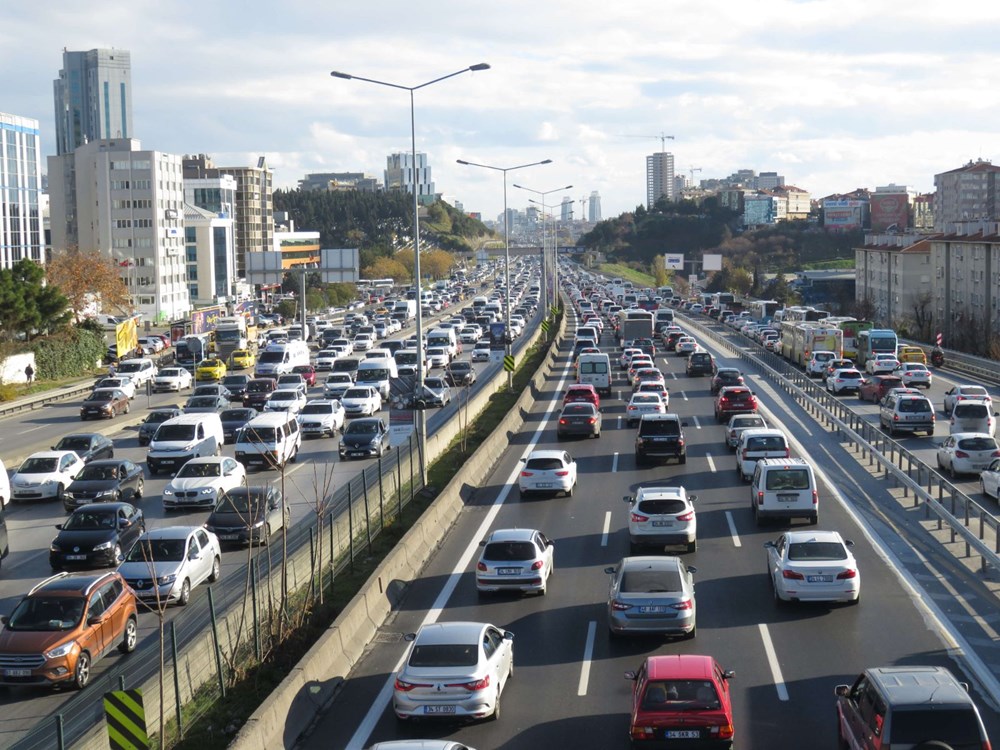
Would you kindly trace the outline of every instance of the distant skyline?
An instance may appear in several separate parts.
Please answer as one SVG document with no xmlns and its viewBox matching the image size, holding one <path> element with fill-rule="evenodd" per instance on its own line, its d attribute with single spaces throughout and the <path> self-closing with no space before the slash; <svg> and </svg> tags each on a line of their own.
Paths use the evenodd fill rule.
<svg viewBox="0 0 1000 750">
<path fill-rule="evenodd" d="M 483 61 L 491 66 L 416 91 L 417 151 L 426 152 L 437 190 L 490 220 L 503 213 L 502 175 L 456 164 L 457 158 L 504 167 L 548 159 L 553 163 L 509 174 L 508 204 L 523 211 L 530 195 L 509 187 L 513 181 L 543 191 L 571 183 L 573 189 L 547 198 L 557 206 L 568 195 L 577 206 L 596 189 L 605 219 L 646 203 L 646 156 L 660 151 L 663 133 L 678 175 L 700 168 L 694 179 L 722 178 L 740 169 L 777 172 L 815 197 L 893 183 L 932 192 L 934 175 L 980 158 L 999 163 L 1000 51 L 995 41 L 1000 5 L 911 1 L 890 6 L 858 0 L 758 0 L 752 7 L 724 0 L 697 3 L 640 1 L 614 7 L 565 2 L 527 3 L 520 0 L 474 8 L 451 0 L 416 5 L 396 0 L 363 4 L 319 4 L 290 0 L 279 8 L 259 0 L 123 4 L 100 0 L 76 6 L 45 0 L 0 9 L 0 111 L 40 120 L 43 157 L 57 152 L 52 87 L 62 63 L 62 49 L 120 48 L 131 52 L 134 133 L 144 148 L 179 154 L 209 153 L 217 164 L 253 164 L 264 154 L 280 187 L 291 188 L 308 172 L 361 171 L 382 178 L 388 153 L 410 150 L 409 98 L 405 91 L 330 77 L 331 69 L 412 86 Z"/>
</svg>

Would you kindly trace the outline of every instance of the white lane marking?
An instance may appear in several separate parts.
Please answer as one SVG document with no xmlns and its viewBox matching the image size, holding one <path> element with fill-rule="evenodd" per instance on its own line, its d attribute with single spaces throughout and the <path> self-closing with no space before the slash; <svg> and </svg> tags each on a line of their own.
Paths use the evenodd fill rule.
<svg viewBox="0 0 1000 750">
<path fill-rule="evenodd" d="M 607 511 L 605 515 L 601 540 L 601 546 L 605 548 L 608 544 L 609 534 L 612 515 L 611 511 Z"/>
<path fill-rule="evenodd" d="M 734 546 L 738 548 L 741 547 L 741 541 L 736 528 L 733 515 L 731 511 L 725 511 L 725 514 Z"/>
<path fill-rule="evenodd" d="M 676 373 L 672 372 L 670 374 L 672 379 L 677 380 L 678 378 Z"/>
<path fill-rule="evenodd" d="M 25 434 L 37 430 L 42 429 L 46 425 L 39 425 L 37 426 L 20 430 L 18 434 Z"/>
<path fill-rule="evenodd" d="M 779 700 L 784 701 L 788 701 L 789 697 L 788 693 L 768 630 L 766 624 L 760 623 L 758 625 L 765 651 L 766 656 L 771 670 Z"/>
<path fill-rule="evenodd" d="M 689 401 L 688 396 L 687 396 L 685 391 L 681 391 L 680 394 L 684 400 L 685 401 Z"/>
<path fill-rule="evenodd" d="M 696 429 L 702 429 L 702 427 L 699 421 L 697 416 L 693 416 L 692 418 L 694 422 Z"/>
<path fill-rule="evenodd" d="M 590 670 L 593 654 L 593 649 L 596 632 L 596 621 L 589 621 L 583 659 L 581 665 L 581 672 L 578 687 L 578 696 L 583 696 L 587 694 Z"/>
<path fill-rule="evenodd" d="M 617 428 L 621 430 L 622 415 L 618 415 L 617 418 Z"/>
<path fill-rule="evenodd" d="M 710 453 L 706 453 L 706 459 L 710 467 L 710 471 L 714 473 L 718 471 L 714 461 L 713 457 Z"/>
<path fill-rule="evenodd" d="M 421 622 L 420 626 L 433 623 L 440 617 L 458 582 L 469 566 L 474 555 L 479 553 L 479 540 L 484 537 L 494 522 L 515 483 L 520 471 L 520 460 L 512 470 L 476 532 L 471 537 L 469 543 L 445 581 L 439 594 Z M 387 708 L 391 698 L 396 673 L 402 668 L 408 650 L 404 650 L 372 705 L 344 750 L 362 750 L 366 745 L 376 725 Z M 564 390 L 569 372 L 567 368 L 555 390 L 553 398 L 521 456 L 526 457 L 539 441 L 559 402 L 558 397 Z"/>
<path fill-rule="evenodd" d="M 615 452 L 613 455 L 612 473 L 616 473 L 618 469 L 618 461 L 619 453 Z"/>
</svg>

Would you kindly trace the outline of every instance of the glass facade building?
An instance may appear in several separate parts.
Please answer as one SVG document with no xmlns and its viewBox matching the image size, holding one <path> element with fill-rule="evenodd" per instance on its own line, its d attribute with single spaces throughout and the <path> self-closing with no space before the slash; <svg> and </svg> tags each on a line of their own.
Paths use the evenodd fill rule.
<svg viewBox="0 0 1000 750">
<path fill-rule="evenodd" d="M 0 112 L 0 268 L 9 269 L 20 260 L 27 259 L 44 264 L 44 241 L 40 207 L 41 185 L 41 169 L 39 160 L 40 136 L 37 120 Z"/>
<path fill-rule="evenodd" d="M 95 49 L 87 51 L 63 51 L 63 67 L 54 83 L 54 96 L 57 155 L 72 154 L 79 146 L 101 139 L 125 139 L 133 137 L 130 51 L 115 49 Z"/>
</svg>

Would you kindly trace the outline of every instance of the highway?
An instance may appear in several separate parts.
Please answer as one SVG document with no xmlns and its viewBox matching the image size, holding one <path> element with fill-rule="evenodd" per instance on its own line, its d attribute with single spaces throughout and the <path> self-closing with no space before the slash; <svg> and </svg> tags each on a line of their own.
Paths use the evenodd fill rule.
<svg viewBox="0 0 1000 750">
<path fill-rule="evenodd" d="M 563 377 L 552 375 L 527 424 L 444 540 L 440 550 L 412 586 L 332 705 L 313 728 L 304 748 L 363 748 L 376 741 L 409 737 L 455 739 L 481 750 L 526 750 L 554 746 L 597 748 L 626 747 L 630 685 L 622 675 L 653 653 L 708 653 L 737 675 L 732 681 L 737 748 L 836 747 L 834 685 L 851 682 L 866 667 L 892 663 L 944 665 L 973 683 L 965 659 L 983 660 L 997 672 L 996 601 L 991 591 L 939 546 L 903 526 L 885 483 L 757 373 L 746 373 L 770 422 L 792 435 L 795 454 L 808 456 L 821 472 L 819 529 L 835 529 L 854 542 L 862 577 L 862 601 L 858 606 L 808 605 L 775 606 L 765 573 L 763 543 L 778 536 L 784 525 L 755 526 L 748 508 L 750 489 L 736 478 L 734 458 L 723 442 L 723 427 L 715 423 L 708 378 L 687 378 L 683 359 L 659 352 L 656 361 L 668 378 L 671 407 L 687 421 L 688 464 L 637 468 L 633 456 L 634 428 L 626 429 L 622 419 L 627 386 L 619 374 L 615 398 L 603 400 L 604 432 L 599 440 L 557 441 L 553 422 L 568 378 L 569 343 L 563 349 Z M 649 638 L 610 642 L 604 612 L 608 581 L 602 569 L 629 553 L 623 494 L 665 483 L 680 483 L 697 496 L 699 551 L 682 557 L 697 568 L 698 635 L 690 641 Z M 401 636 L 437 619 L 489 621 L 514 632 L 515 677 L 504 692 L 502 716 L 496 723 L 400 725 L 390 709 L 392 676 L 407 648 Z M 490 529 L 510 527 L 538 528 L 555 540 L 555 572 L 545 597 L 478 598 L 472 576 L 479 542 Z M 580 478 L 575 496 L 518 500 L 516 485 L 519 458 L 534 447 L 567 449 L 577 461 Z M 990 698 L 972 686 L 990 736 L 1000 739 L 1000 714 Z M 726 366 L 740 363 L 708 340 L 698 339 Z M 945 382 L 939 378 L 930 394 L 939 409 Z M 948 433 L 939 413 L 938 438 Z M 612 351 L 610 335 L 601 342 Z"/>
</svg>

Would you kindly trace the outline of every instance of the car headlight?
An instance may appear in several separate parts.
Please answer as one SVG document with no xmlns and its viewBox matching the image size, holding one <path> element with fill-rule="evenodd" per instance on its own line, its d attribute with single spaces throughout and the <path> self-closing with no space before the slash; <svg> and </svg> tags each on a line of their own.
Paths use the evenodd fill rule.
<svg viewBox="0 0 1000 750">
<path fill-rule="evenodd" d="M 157 579 L 157 585 L 166 585 L 174 583 L 177 577 L 176 574 L 167 574 L 169 575 L 162 576 Z"/>
<path fill-rule="evenodd" d="M 61 550 L 59 546 L 54 543 L 50 545 L 50 553 L 55 553 L 57 554 L 61 552 Z"/>
<path fill-rule="evenodd" d="M 93 551 L 103 551 L 112 549 L 113 545 L 113 541 L 106 541 L 95 546 Z"/>
<path fill-rule="evenodd" d="M 51 659 L 64 657 L 73 651 L 76 646 L 76 641 L 70 641 L 49 651 L 44 654 L 47 659 Z"/>
<path fill-rule="evenodd" d="M 171 496 L 175 494 L 175 490 L 172 487 L 169 486 L 165 487 L 162 493 L 165 496 Z"/>
<path fill-rule="evenodd" d="M 265 524 L 264 518 L 256 521 L 252 524 L 252 528 L 262 528 Z"/>
<path fill-rule="evenodd" d="M 102 497 L 114 496 L 116 492 L 114 489 L 106 489 L 98 492 L 95 497 L 99 498 Z"/>
<path fill-rule="evenodd" d="M 200 490 L 200 494 L 204 495 L 208 495 L 215 494 L 215 492 L 214 488 L 208 487 L 207 488 L 203 488 Z"/>
</svg>

